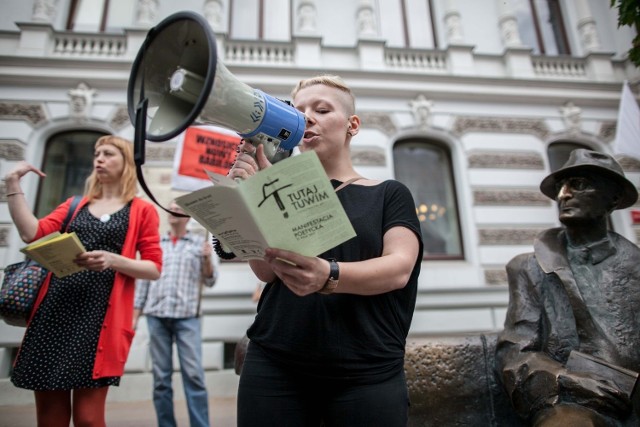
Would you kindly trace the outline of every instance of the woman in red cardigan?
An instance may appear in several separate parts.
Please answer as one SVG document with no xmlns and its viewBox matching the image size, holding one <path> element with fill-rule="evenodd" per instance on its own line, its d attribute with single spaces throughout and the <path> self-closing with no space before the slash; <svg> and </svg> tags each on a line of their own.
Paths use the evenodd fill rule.
<svg viewBox="0 0 640 427">
<path fill-rule="evenodd" d="M 49 275 L 39 294 L 17 357 L 11 379 L 17 387 L 34 390 L 38 426 L 69 426 L 72 418 L 74 425 L 105 426 L 105 400 L 110 385 L 118 386 L 133 338 L 133 301 L 136 278 L 154 280 L 159 278 L 162 264 L 162 254 L 159 244 L 159 217 L 154 206 L 136 197 L 137 186 L 132 147 L 130 141 L 114 136 L 104 136 L 96 141 L 92 173 L 87 181 L 85 194 L 66 230 L 76 232 L 87 251 L 76 258 L 75 262 L 86 269 L 61 279 Z M 20 179 L 30 171 L 45 177 L 40 170 L 25 162 L 20 162 L 5 178 L 9 211 L 23 241 L 30 242 L 60 229 L 71 203 L 70 198 L 43 219 L 37 219 L 30 210 L 20 186 Z"/>
</svg>

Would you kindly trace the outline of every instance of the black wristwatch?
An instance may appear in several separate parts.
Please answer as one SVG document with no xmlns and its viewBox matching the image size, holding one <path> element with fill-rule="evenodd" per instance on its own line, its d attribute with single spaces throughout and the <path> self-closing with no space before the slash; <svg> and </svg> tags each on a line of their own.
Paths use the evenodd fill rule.
<svg viewBox="0 0 640 427">
<path fill-rule="evenodd" d="M 330 271 L 328 279 L 323 288 L 317 292 L 324 295 L 330 294 L 334 292 L 338 285 L 339 275 L 339 265 L 335 259 L 332 258 L 328 260 L 330 264 Z"/>
</svg>

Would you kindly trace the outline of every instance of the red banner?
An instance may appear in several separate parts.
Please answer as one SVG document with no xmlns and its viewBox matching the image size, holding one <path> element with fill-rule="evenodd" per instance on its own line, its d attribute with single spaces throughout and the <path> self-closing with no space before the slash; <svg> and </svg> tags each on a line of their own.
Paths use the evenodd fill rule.
<svg viewBox="0 0 640 427">
<path fill-rule="evenodd" d="M 640 224 L 640 210 L 631 210 L 632 223 L 635 225 L 636 224 Z"/>
<path fill-rule="evenodd" d="M 240 142 L 240 137 L 196 127 L 190 127 L 185 131 L 180 161 L 178 170 L 178 174 L 209 181 L 204 169 L 206 169 L 219 174 L 226 175 L 236 158 L 236 150 Z"/>
</svg>

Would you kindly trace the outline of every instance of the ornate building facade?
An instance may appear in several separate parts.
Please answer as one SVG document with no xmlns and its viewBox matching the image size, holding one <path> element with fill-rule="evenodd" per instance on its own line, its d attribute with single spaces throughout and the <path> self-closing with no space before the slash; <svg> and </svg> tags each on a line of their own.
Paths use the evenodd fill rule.
<svg viewBox="0 0 640 427">
<path fill-rule="evenodd" d="M 284 100 L 298 80 L 322 73 L 340 74 L 355 91 L 362 130 L 352 143 L 352 158 L 359 172 L 371 178 L 401 180 L 412 190 L 426 245 L 411 337 L 493 331 L 502 328 L 507 302 L 505 264 L 513 255 L 530 250 L 536 232 L 558 224 L 555 205 L 538 191 L 541 179 L 560 165 L 573 147 L 585 147 L 612 154 L 622 85 L 627 80 L 636 96 L 640 91 L 640 71 L 625 58 L 635 33 L 630 27 L 617 27 L 617 11 L 601 0 L 180 0 L 4 0 L 0 28 L 0 175 L 22 159 L 43 168 L 49 177 L 41 181 L 34 176 L 24 181 L 26 197 L 37 213 L 44 214 L 65 196 L 82 192 L 83 181 L 91 167 L 92 143 L 100 134 L 113 133 L 133 139 L 133 129 L 127 110 L 127 88 L 131 66 L 149 29 L 171 14 L 187 9 L 203 15 L 215 33 L 219 58 L 238 80 Z M 205 358 L 209 372 L 229 367 L 233 345 L 250 323 L 256 308 L 250 296 L 257 283 L 246 263 L 223 262 L 218 284 L 204 295 Z M 181 193 L 170 187 L 176 140 L 147 144 L 146 180 L 162 204 Z M 0 185 L 0 266 L 20 260 L 20 240 L 7 212 L 4 186 Z M 5 377 L 23 330 L 1 325 L 0 374 Z M 632 208 L 612 215 L 612 228 L 635 242 L 640 228 L 632 223 Z M 149 372 L 143 332 L 139 333 L 127 367 L 130 372 Z M 640 164 L 629 157 L 620 159 L 633 182 L 640 178 Z"/>
</svg>

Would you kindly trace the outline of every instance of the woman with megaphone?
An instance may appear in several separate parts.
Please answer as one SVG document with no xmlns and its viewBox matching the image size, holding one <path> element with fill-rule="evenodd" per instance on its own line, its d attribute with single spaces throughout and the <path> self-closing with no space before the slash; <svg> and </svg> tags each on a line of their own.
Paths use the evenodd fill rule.
<svg viewBox="0 0 640 427">
<path fill-rule="evenodd" d="M 360 129 L 360 119 L 355 113 L 355 101 L 352 92 L 339 76 L 323 75 L 300 81 L 292 93 L 293 105 L 306 116 L 306 128 L 299 150 L 316 152 L 358 236 L 316 257 L 310 257 L 277 248 L 268 248 L 263 260 L 250 260 L 249 264 L 258 279 L 266 283 L 259 302 L 257 314 L 247 333 L 250 340 L 241 371 L 238 396 L 238 427 L 295 425 L 300 426 L 406 426 L 408 419 L 408 393 L 404 372 L 405 344 L 415 306 L 422 251 L 420 228 L 411 194 L 404 185 L 394 180 L 381 181 L 364 178 L 356 172 L 351 161 L 350 142 Z M 229 175 L 233 178 L 249 179 L 259 171 L 271 166 L 261 147 L 244 142 Z"/>
</svg>

